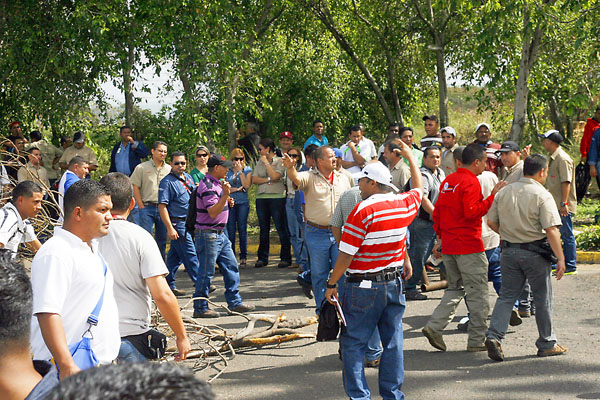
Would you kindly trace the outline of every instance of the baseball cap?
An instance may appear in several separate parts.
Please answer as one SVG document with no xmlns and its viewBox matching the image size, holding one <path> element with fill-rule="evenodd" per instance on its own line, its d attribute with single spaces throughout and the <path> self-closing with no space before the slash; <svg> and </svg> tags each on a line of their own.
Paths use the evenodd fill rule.
<svg viewBox="0 0 600 400">
<path fill-rule="evenodd" d="M 455 138 L 457 135 L 455 129 L 450 126 L 446 126 L 448 127 L 445 127 L 440 130 L 440 134 L 444 132 L 445 132 L 454 136 Z"/>
<path fill-rule="evenodd" d="M 207 162 L 207 167 L 212 168 L 219 165 L 223 166 L 227 168 L 231 168 L 233 166 L 233 162 L 226 159 L 222 155 L 216 154 L 212 154 L 209 158 Z"/>
<path fill-rule="evenodd" d="M 356 180 L 366 177 L 379 183 L 389 186 L 395 190 L 396 192 L 399 191 L 397 187 L 392 184 L 392 176 L 389 169 L 380 162 L 376 161 L 377 162 L 368 163 L 360 172 L 353 175 Z"/>
<path fill-rule="evenodd" d="M 563 136 L 559 133 L 559 131 L 553 129 L 548 131 L 543 134 L 540 134 L 539 137 L 543 139 L 548 139 L 558 144 L 559 144 L 564 140 Z"/>
<path fill-rule="evenodd" d="M 343 158 L 343 151 L 342 153 L 341 149 L 337 148 L 333 148 L 334 154 L 335 152 L 335 157 L 338 158 Z"/>
<path fill-rule="evenodd" d="M 292 136 L 291 132 L 287 131 L 284 131 L 280 134 L 280 138 L 287 138 L 293 140 L 293 136 Z"/>
<path fill-rule="evenodd" d="M 438 117 L 435 115 L 424 115 L 422 119 L 423 121 L 432 120 L 436 122 L 439 122 Z"/>
<path fill-rule="evenodd" d="M 517 152 L 521 150 L 519 146 L 516 142 L 512 141 L 507 141 L 503 143 L 502 143 L 501 147 L 496 151 L 499 152 L 508 152 L 513 151 Z"/>
<path fill-rule="evenodd" d="M 11 128 L 16 125 L 20 125 L 19 126 L 22 124 L 18 121 L 14 121 L 8 126 Z"/>
<path fill-rule="evenodd" d="M 475 131 L 476 132 L 483 126 L 484 126 L 489 130 L 491 131 L 491 127 L 486 123 L 481 123 L 476 126 Z"/>
<path fill-rule="evenodd" d="M 74 133 L 73 140 L 74 143 L 83 143 L 85 140 L 85 136 L 82 131 L 78 131 Z"/>
</svg>

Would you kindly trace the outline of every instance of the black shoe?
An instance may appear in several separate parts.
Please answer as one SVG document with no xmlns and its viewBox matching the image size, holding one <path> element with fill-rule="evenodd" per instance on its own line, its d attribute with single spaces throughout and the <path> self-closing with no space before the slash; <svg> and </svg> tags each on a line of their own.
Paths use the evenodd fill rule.
<svg viewBox="0 0 600 400">
<path fill-rule="evenodd" d="M 291 264 L 290 262 L 286 261 L 280 261 L 278 265 L 278 268 L 288 268 Z"/>
<path fill-rule="evenodd" d="M 255 268 L 261 268 L 266 266 L 267 264 L 268 263 L 261 260 L 258 260 L 255 264 Z"/>
<path fill-rule="evenodd" d="M 209 288 L 209 293 L 215 292 L 214 291 L 218 288 L 215 285 L 210 285 Z"/>
<path fill-rule="evenodd" d="M 497 340 L 493 339 L 487 338 L 485 342 L 485 346 L 487 350 L 489 358 L 496 361 L 503 361 L 504 359 L 504 355 L 500 344 Z"/>
<path fill-rule="evenodd" d="M 427 300 L 428 297 L 425 295 L 417 291 L 407 291 L 405 295 L 407 301 L 408 300 Z"/>
<path fill-rule="evenodd" d="M 239 313 L 243 313 L 250 312 L 254 310 L 255 310 L 255 306 L 243 304 L 241 304 L 236 307 L 231 309 L 231 311 Z"/>
<path fill-rule="evenodd" d="M 469 321 L 468 319 L 467 321 L 463 323 L 459 323 L 457 326 L 457 330 L 461 331 L 466 332 L 468 331 Z"/>
<path fill-rule="evenodd" d="M 522 324 L 522 320 L 517 309 L 513 308 L 513 309 L 511 312 L 509 323 L 510 326 L 517 326 Z"/>
<path fill-rule="evenodd" d="M 199 312 L 195 311 L 193 315 L 193 318 L 218 318 L 223 316 L 223 314 L 219 312 L 210 309 L 203 312 Z"/>
<path fill-rule="evenodd" d="M 183 290 L 182 290 L 175 288 L 171 288 L 172 291 L 174 295 L 178 297 L 181 296 L 185 296 L 186 294 L 187 293 Z"/>
<path fill-rule="evenodd" d="M 312 289 L 312 285 L 308 283 L 299 276 L 297 276 L 296 280 L 301 287 L 305 296 L 309 299 L 313 298 L 312 292 L 311 294 Z"/>
</svg>

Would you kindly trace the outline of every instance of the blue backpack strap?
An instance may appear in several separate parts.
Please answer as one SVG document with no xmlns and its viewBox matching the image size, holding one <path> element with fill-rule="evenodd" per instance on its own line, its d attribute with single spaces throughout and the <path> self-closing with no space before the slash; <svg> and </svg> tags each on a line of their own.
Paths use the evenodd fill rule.
<svg viewBox="0 0 600 400">
<path fill-rule="evenodd" d="M 88 318 L 87 322 L 92 326 L 96 326 L 98 323 L 98 316 L 102 307 L 106 284 L 106 279 L 107 267 L 105 262 L 100 254 L 99 257 L 103 266 L 104 272 L 104 284 L 103 288 L 102 293 L 95 307 Z"/>
</svg>

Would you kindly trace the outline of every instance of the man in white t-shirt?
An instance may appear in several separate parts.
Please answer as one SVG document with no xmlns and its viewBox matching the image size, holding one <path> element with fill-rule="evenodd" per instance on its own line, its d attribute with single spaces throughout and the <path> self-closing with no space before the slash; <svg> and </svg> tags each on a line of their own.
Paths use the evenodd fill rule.
<svg viewBox="0 0 600 400">
<path fill-rule="evenodd" d="M 72 357 L 68 347 L 79 342 L 84 334 L 91 339 L 91 347 L 100 364 L 109 364 L 117 357 L 120 345 L 118 311 L 113 292 L 113 274 L 99 254 L 97 239 L 107 234 L 111 215 L 112 202 L 108 190 L 98 182 L 87 180 L 81 180 L 74 183 L 67 192 L 64 199 L 65 218 L 63 228 L 55 228 L 53 237 L 44 244 L 34 258 L 31 268 L 31 278 L 33 290 L 33 311 L 31 345 L 34 360 L 53 360 L 58 367 L 61 380 L 80 371 Z M 87 321 L 103 293 L 103 300 L 96 326 L 90 326 Z"/>
<path fill-rule="evenodd" d="M 340 148 L 343 154 L 342 161 L 342 167 L 352 174 L 358 173 L 366 163 L 377 157 L 377 152 L 373 142 L 363 136 L 363 128 L 359 125 L 355 125 L 349 128 L 349 141 Z"/>
<path fill-rule="evenodd" d="M 152 235 L 139 226 L 127 221 L 127 217 L 135 205 L 131 181 L 125 174 L 114 172 L 102 178 L 100 183 L 106 186 L 111 194 L 113 220 L 110 225 L 108 234 L 99 240 L 99 249 L 114 275 L 114 293 L 119 313 L 119 326 L 121 341 L 118 362 L 132 362 L 143 361 L 148 358 L 137 348 L 143 342 L 147 343 L 146 336 L 156 334 L 150 329 L 151 301 L 153 297 L 159 310 L 177 337 L 178 358 L 185 359 L 190 350 L 190 344 L 188 340 L 177 300 L 166 281 L 165 276 L 168 272 L 157 245 Z M 142 336 L 144 340 L 139 340 Z"/>
<path fill-rule="evenodd" d="M 35 217 L 42 208 L 43 190 L 37 183 L 30 181 L 25 181 L 18 184 L 13 190 L 11 202 L 7 203 L 0 211 L 0 248 L 4 248 L 10 250 L 16 254 L 20 243 L 25 243 L 33 252 L 37 252 L 41 246 L 40 242 L 37 238 L 31 222 L 27 219 Z"/>
</svg>

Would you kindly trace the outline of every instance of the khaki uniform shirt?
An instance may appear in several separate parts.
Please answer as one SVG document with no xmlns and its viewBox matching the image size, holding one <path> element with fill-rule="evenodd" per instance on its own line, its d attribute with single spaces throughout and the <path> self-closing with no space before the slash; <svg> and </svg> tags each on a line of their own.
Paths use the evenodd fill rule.
<svg viewBox="0 0 600 400">
<path fill-rule="evenodd" d="M 171 172 L 171 166 L 165 162 L 160 168 L 157 167 L 152 159 L 147 161 L 143 162 L 136 166 L 133 173 L 130 178 L 132 184 L 136 186 L 140 189 L 141 197 L 143 202 L 158 203 L 159 185 L 161 180 Z"/>
<path fill-rule="evenodd" d="M 392 182 L 401 192 L 404 191 L 404 187 L 408 181 L 411 177 L 410 167 L 405 164 L 402 157 L 390 171 L 392 176 Z"/>
<path fill-rule="evenodd" d="M 64 150 L 59 162 L 68 164 L 74 156 L 80 156 L 91 165 L 98 165 L 97 161 L 96 156 L 92 149 L 85 145 L 80 149 L 78 149 L 73 145 Z"/>
<path fill-rule="evenodd" d="M 271 183 L 267 183 L 257 184 L 257 196 L 262 195 L 277 195 L 281 197 L 286 197 L 286 188 L 284 183 L 286 179 L 286 169 L 282 163 L 282 158 L 278 157 L 273 157 L 270 165 L 275 171 L 281 174 L 281 178 L 275 181 L 271 181 Z M 260 161 L 258 161 L 253 171 L 253 176 L 257 176 L 263 178 L 267 178 L 268 174 L 266 165 Z"/>
<path fill-rule="evenodd" d="M 305 216 L 308 221 L 320 225 L 329 226 L 332 216 L 341 194 L 353 186 L 351 178 L 338 171 L 333 171 L 333 184 L 317 170 L 298 172 L 299 181 L 298 188 L 304 192 L 305 200 Z"/>
<path fill-rule="evenodd" d="M 456 168 L 455 161 L 453 153 L 455 149 L 460 146 L 456 143 L 452 148 L 448 149 L 444 149 L 442 152 L 442 158 L 440 166 L 444 172 L 446 176 L 456 172 Z"/>
<path fill-rule="evenodd" d="M 46 171 L 48 179 L 58 179 L 60 176 L 60 169 L 58 165 L 52 165 L 55 158 L 62 156 L 63 152 L 51 144 L 42 139 L 38 141 L 32 143 L 26 146 L 27 151 L 32 148 L 37 148 L 41 151 L 42 161 L 44 163 L 43 167 Z"/>
<path fill-rule="evenodd" d="M 18 171 L 18 183 L 28 180 L 39 184 L 42 188 L 46 190 L 50 188 L 49 179 L 48 181 L 47 173 L 45 168 L 41 166 L 35 167 L 29 161 L 25 166 L 21 167 Z"/>
<path fill-rule="evenodd" d="M 554 198 L 557 207 L 560 207 L 562 195 L 561 184 L 563 182 L 570 182 L 570 190 L 567 201 L 568 205 L 567 207 L 569 212 L 575 214 L 577 205 L 576 192 L 576 184 L 574 174 L 574 165 L 572 160 L 568 154 L 559 146 L 557 150 L 549 157 L 548 176 L 545 186 Z"/>
<path fill-rule="evenodd" d="M 508 185 L 497 193 L 493 203 L 487 215 L 488 219 L 499 224 L 499 229 L 502 239 L 512 243 L 527 243 L 542 239 L 546 237 L 544 230 L 551 227 L 561 225 L 561 219 L 552 195 L 538 182 L 530 178 L 521 178 L 518 182 Z"/>
<path fill-rule="evenodd" d="M 484 249 L 487 250 L 494 249 L 500 245 L 500 236 L 487 225 L 488 218 L 487 215 L 482 218 L 482 240 L 484 244 Z M 498 182 L 498 177 L 493 172 L 485 171 L 477 177 L 481 186 L 483 198 L 487 198 L 491 193 L 494 187 Z"/>
<path fill-rule="evenodd" d="M 506 181 L 509 184 L 519 181 L 523 176 L 523 168 L 524 162 L 521 160 L 510 168 L 503 167 L 501 171 L 502 181 Z"/>
</svg>

